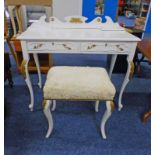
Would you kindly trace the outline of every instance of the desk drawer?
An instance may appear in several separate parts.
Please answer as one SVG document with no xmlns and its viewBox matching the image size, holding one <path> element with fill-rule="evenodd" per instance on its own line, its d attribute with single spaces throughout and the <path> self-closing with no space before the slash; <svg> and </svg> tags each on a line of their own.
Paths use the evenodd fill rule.
<svg viewBox="0 0 155 155">
<path fill-rule="evenodd" d="M 98 52 L 111 51 L 124 52 L 129 50 L 129 44 L 124 43 L 106 42 L 108 43 L 104 42 L 100 43 L 101 42 L 90 42 L 88 43 L 82 43 L 81 46 L 81 50 L 84 51 L 90 51 L 94 52 L 92 51 L 96 52 L 94 51 Z"/>
<path fill-rule="evenodd" d="M 63 51 L 79 51 L 80 49 L 80 43 L 70 42 L 53 42 L 51 43 L 52 47 L 52 50 Z"/>
<path fill-rule="evenodd" d="M 48 50 L 52 48 L 52 46 L 50 42 L 28 42 L 27 45 L 27 49 L 29 50 L 33 50 L 37 51 L 42 50 Z"/>
<path fill-rule="evenodd" d="M 27 45 L 27 49 L 30 50 L 37 51 L 42 50 L 46 50 L 61 51 L 79 51 L 80 49 L 80 43 L 70 42 L 28 42 Z"/>
</svg>

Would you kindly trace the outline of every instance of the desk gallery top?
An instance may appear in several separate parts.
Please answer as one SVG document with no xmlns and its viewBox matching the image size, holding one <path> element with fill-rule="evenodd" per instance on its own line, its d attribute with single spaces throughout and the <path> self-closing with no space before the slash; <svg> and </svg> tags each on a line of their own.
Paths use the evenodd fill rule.
<svg viewBox="0 0 155 155">
<path fill-rule="evenodd" d="M 70 16 L 65 18 L 65 22 L 63 22 L 59 20 L 55 17 L 50 17 L 49 22 L 45 21 L 46 17 L 42 16 L 38 21 L 33 23 L 26 31 L 17 36 L 17 39 L 22 40 L 51 40 L 63 41 L 61 40 L 70 41 L 120 41 L 131 41 L 136 42 L 141 40 L 137 37 L 125 31 L 125 29 L 121 27 L 118 23 L 114 23 L 110 17 L 106 16 L 106 22 L 102 24 L 102 20 L 101 17 L 97 17 L 92 21 L 88 23 L 86 23 L 87 17 L 75 16 L 74 17 Z"/>
</svg>

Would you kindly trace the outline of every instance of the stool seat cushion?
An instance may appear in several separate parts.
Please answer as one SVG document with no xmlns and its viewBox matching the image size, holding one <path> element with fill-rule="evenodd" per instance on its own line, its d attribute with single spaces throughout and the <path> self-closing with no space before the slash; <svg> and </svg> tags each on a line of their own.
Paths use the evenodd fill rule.
<svg viewBox="0 0 155 155">
<path fill-rule="evenodd" d="M 46 81 L 43 89 L 44 95 L 44 99 L 57 99 L 76 100 L 113 100 L 116 90 L 109 77 L 106 70 L 104 68 L 96 67 L 80 67 L 60 66 L 55 66 L 57 67 L 52 67 L 48 72 Z"/>
</svg>

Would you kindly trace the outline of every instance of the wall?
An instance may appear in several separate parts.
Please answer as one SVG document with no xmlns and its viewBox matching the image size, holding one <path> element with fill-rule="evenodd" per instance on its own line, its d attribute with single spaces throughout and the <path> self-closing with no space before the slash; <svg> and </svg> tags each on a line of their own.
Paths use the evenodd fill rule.
<svg viewBox="0 0 155 155">
<path fill-rule="evenodd" d="M 82 15 L 86 17 L 88 17 L 88 21 L 90 21 L 96 17 L 97 17 L 95 14 L 95 4 L 96 0 L 83 0 L 83 8 Z M 104 0 L 104 15 L 100 17 L 109 16 L 110 16 L 114 21 L 116 17 L 116 13 L 118 4 L 118 0 Z"/>
<path fill-rule="evenodd" d="M 145 32 L 147 33 L 151 33 L 151 9 L 150 12 L 146 26 Z"/>
</svg>

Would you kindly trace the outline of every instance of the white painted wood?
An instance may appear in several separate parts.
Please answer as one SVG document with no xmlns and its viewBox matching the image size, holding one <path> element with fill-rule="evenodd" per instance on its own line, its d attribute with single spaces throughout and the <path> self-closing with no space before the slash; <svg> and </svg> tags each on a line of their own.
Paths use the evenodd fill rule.
<svg viewBox="0 0 155 155">
<path fill-rule="evenodd" d="M 32 86 L 29 74 L 28 69 L 28 64 L 30 57 L 28 53 L 27 52 L 23 52 L 23 59 L 27 61 L 26 65 L 25 63 L 25 68 L 26 76 L 25 81 L 28 87 L 30 94 L 30 102 L 29 107 L 31 111 L 33 111 L 34 103 L 34 95 Z M 22 50 L 25 51 L 26 51 L 26 42 L 25 41 L 21 41 Z"/>
<path fill-rule="evenodd" d="M 52 109 L 50 110 L 55 111 L 56 107 L 56 100 L 51 101 L 53 102 L 52 107 Z"/>
<path fill-rule="evenodd" d="M 45 137 L 48 138 L 52 132 L 53 128 L 53 120 L 50 108 L 52 103 L 50 100 L 46 100 L 46 104 L 43 111 L 44 111 L 45 116 L 48 122 L 48 129 L 47 133 Z"/>
<path fill-rule="evenodd" d="M 46 6 L 45 9 L 46 17 L 46 21 L 49 22 L 49 19 L 52 15 L 52 6 Z"/>
<path fill-rule="evenodd" d="M 115 64 L 117 57 L 117 55 L 115 54 L 113 55 L 112 55 L 110 67 L 109 72 L 109 76 L 111 80 L 112 73 L 115 65 Z"/>
<path fill-rule="evenodd" d="M 122 96 L 125 89 L 125 88 L 130 80 L 129 78 L 130 74 L 131 66 L 131 61 L 133 61 L 134 53 L 135 52 L 131 52 L 127 57 L 127 61 L 128 65 L 127 71 L 123 82 L 120 90 L 118 104 L 118 109 L 120 112 L 123 107 L 122 100 Z M 136 43 L 132 43 L 134 44 L 130 47 L 131 49 L 131 51 L 135 51 L 136 49 Z"/>
<path fill-rule="evenodd" d="M 99 110 L 99 101 L 98 99 L 95 103 L 95 112 L 98 112 Z"/>
<path fill-rule="evenodd" d="M 38 56 L 38 54 L 34 53 L 33 54 L 34 59 L 37 69 L 39 82 L 38 83 L 39 88 L 42 88 L 42 80 L 41 76 L 40 67 Z"/>
<path fill-rule="evenodd" d="M 81 17 L 82 13 L 82 0 L 64 0 L 66 1 L 58 0 L 53 0 L 53 15 L 63 21 L 64 19 L 64 17 L 72 15 L 80 15 Z"/>
<path fill-rule="evenodd" d="M 112 111 L 110 103 L 112 101 L 106 101 L 106 110 L 102 118 L 101 123 L 101 130 L 102 138 L 104 139 L 108 138 L 106 136 L 105 129 L 105 125 L 107 121 L 111 115 L 112 112 L 110 111 Z"/>
<path fill-rule="evenodd" d="M 50 17 L 50 23 L 45 22 L 45 16 L 42 16 L 38 22 L 32 24 L 27 30 L 17 37 L 17 39 L 24 40 L 26 45 L 26 46 L 23 50 L 23 54 L 27 55 L 30 53 L 69 53 L 76 54 L 74 53 L 87 54 L 110 54 L 114 55 L 112 61 L 109 73 L 110 78 L 112 73 L 115 62 L 116 56 L 121 54 L 122 55 L 128 55 L 128 61 L 132 61 L 134 56 L 137 43 L 140 39 L 132 35 L 127 32 L 116 23 L 113 23 L 111 19 L 107 16 L 107 22 L 105 23 L 98 22 L 98 17 L 89 23 L 85 23 L 77 24 L 73 23 L 63 22 L 59 20 L 55 17 Z M 122 96 L 123 92 L 128 82 L 129 72 L 128 70 L 120 92 L 119 99 L 119 109 L 121 109 L 122 103 L 121 104 Z M 130 68 L 127 69 L 130 70 Z"/>
</svg>

